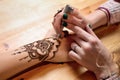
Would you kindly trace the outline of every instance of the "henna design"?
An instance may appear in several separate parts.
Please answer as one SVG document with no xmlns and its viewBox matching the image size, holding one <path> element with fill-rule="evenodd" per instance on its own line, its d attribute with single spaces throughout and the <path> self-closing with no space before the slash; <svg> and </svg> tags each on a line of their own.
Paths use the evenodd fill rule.
<svg viewBox="0 0 120 80">
<path fill-rule="evenodd" d="M 56 38 L 50 37 L 51 38 L 46 38 L 42 40 L 39 40 L 29 44 L 25 45 L 24 46 L 19 48 L 18 50 L 17 48 L 13 54 L 14 55 L 21 54 L 23 52 L 27 52 L 28 54 L 29 55 L 22 58 L 18 60 L 20 60 L 20 61 L 29 57 L 31 59 L 27 62 L 29 62 L 34 59 L 39 59 L 41 62 L 47 59 L 50 53 L 53 54 L 51 55 L 53 56 L 48 59 L 49 60 L 55 57 L 56 52 L 58 51 L 58 47 L 60 46 L 60 40 Z"/>
</svg>

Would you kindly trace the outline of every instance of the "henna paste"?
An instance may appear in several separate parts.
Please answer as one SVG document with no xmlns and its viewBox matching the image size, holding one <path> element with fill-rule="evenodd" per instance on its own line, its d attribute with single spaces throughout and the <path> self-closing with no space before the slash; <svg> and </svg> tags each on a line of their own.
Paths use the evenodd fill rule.
<svg viewBox="0 0 120 80">
<path fill-rule="evenodd" d="M 29 55 L 22 58 L 18 60 L 21 60 L 19 61 L 26 59 L 26 58 L 30 58 L 31 59 L 27 62 L 29 62 L 34 59 L 39 59 L 41 62 L 47 59 L 50 53 L 51 54 L 53 55 L 48 59 L 50 59 L 54 58 L 57 51 L 58 51 L 58 47 L 60 46 L 60 40 L 58 38 L 50 37 L 51 38 L 46 38 L 42 40 L 39 40 L 29 44 L 22 46 L 24 47 L 20 47 L 20 48 L 15 50 L 13 54 L 14 55 L 21 54 L 23 52 L 27 52 L 28 54 Z"/>
</svg>

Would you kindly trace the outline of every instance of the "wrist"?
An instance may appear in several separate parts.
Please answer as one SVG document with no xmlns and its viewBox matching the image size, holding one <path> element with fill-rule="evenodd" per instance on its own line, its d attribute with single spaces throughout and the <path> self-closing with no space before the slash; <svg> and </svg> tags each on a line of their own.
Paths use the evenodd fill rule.
<svg viewBox="0 0 120 80">
<path fill-rule="evenodd" d="M 112 74 L 110 74 L 112 75 L 105 78 L 101 78 L 98 80 L 120 80 L 120 75 L 116 73 Z"/>
<path fill-rule="evenodd" d="M 107 78 L 113 75 L 114 74 L 118 74 L 119 73 L 119 69 L 117 64 L 113 63 L 109 65 L 107 65 L 104 67 L 102 67 L 95 71 L 95 74 L 98 80 Z"/>
<path fill-rule="evenodd" d="M 103 11 L 99 10 L 97 10 L 92 13 L 86 16 L 85 19 L 86 19 L 88 23 L 92 25 L 92 29 L 94 29 L 102 25 L 105 25 L 107 23 L 107 19 L 106 15 Z"/>
</svg>

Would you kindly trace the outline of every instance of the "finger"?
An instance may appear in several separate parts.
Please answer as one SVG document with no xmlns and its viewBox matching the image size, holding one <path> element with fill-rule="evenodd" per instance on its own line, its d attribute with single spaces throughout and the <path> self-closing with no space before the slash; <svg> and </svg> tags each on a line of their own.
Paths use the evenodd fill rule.
<svg viewBox="0 0 120 80">
<path fill-rule="evenodd" d="M 78 63 L 82 65 L 83 66 L 87 65 L 86 64 L 85 61 L 87 60 L 85 60 L 75 52 L 71 50 L 69 53 L 69 56 Z"/>
<path fill-rule="evenodd" d="M 91 43 L 92 45 L 96 45 L 98 43 L 99 40 L 92 30 L 90 30 L 90 27 L 89 30 L 90 30 L 90 33 L 87 32 L 84 30 L 78 27 L 79 29 L 76 29 L 76 30 L 79 30 L 80 29 L 80 31 L 77 33 L 77 31 L 73 31 L 76 32 L 77 35 L 76 36 L 73 36 L 71 37 L 73 40 L 76 41 L 79 45 L 83 46 L 85 48 L 87 47 L 87 48 L 91 46 L 89 46 Z M 76 27 L 76 26 L 75 26 Z M 91 33 L 91 34 L 90 34 Z M 92 34 L 93 34 L 93 35 Z M 94 36 L 93 36 L 94 35 Z"/>
<path fill-rule="evenodd" d="M 56 15 L 63 11 L 63 8 L 61 8 L 61 9 L 57 11 L 57 12 L 54 16 L 54 17 L 58 16 Z"/>
<path fill-rule="evenodd" d="M 71 8 L 73 9 L 69 14 L 74 16 L 80 19 L 82 19 L 82 17 L 79 12 L 79 9 L 72 7 Z"/>
<path fill-rule="evenodd" d="M 86 27 L 86 31 L 95 37 L 98 38 L 91 28 L 89 27 L 89 23 Z"/>
<path fill-rule="evenodd" d="M 57 12 L 54 17 L 53 24 L 52 22 L 54 29 L 55 29 L 57 33 L 61 33 L 63 29 L 64 24 L 63 26 L 62 24 L 63 20 L 62 22 L 63 15 L 65 8 L 63 8 Z M 65 22 L 65 24 L 66 24 L 66 23 Z"/>
<path fill-rule="evenodd" d="M 73 8 L 73 11 L 69 14 L 72 15 L 80 19 L 82 19 L 86 22 L 84 23 L 87 23 L 87 21 L 83 15 L 81 13 L 80 15 L 80 10 L 76 8 Z"/>
<path fill-rule="evenodd" d="M 81 47 L 82 47 L 88 43 L 86 42 L 85 41 L 81 39 L 76 36 L 72 36 L 71 38 Z"/>
<path fill-rule="evenodd" d="M 80 38 L 88 42 L 89 40 L 90 37 L 91 39 L 91 35 L 81 28 L 77 26 L 73 26 L 75 27 L 70 28 L 72 27 L 68 28 L 70 29 L 74 32 L 75 32 L 76 35 Z"/>
<path fill-rule="evenodd" d="M 71 46 L 72 50 L 74 51 L 81 56 L 84 56 L 85 54 L 83 50 L 78 44 L 74 43 L 72 43 Z"/>
<path fill-rule="evenodd" d="M 63 26 L 69 29 L 74 28 L 72 27 L 76 26 L 70 23 L 68 23 L 64 21 L 62 22 L 62 26 Z"/>
<path fill-rule="evenodd" d="M 71 46 L 72 50 L 76 52 L 77 54 L 83 58 L 85 58 L 83 59 L 87 61 L 87 58 L 95 56 L 96 55 L 91 54 L 90 52 L 91 48 L 90 45 L 83 41 L 82 43 L 82 40 L 80 41 L 77 40 L 77 42 L 76 40 L 77 44 L 75 43 L 72 43 Z M 79 43 L 81 46 L 78 45 Z M 86 54 L 86 52 L 87 52 L 87 53 Z M 90 54 L 87 54 L 88 53 Z"/>
<path fill-rule="evenodd" d="M 55 16 L 52 24 L 53 24 L 54 30 L 55 28 L 56 33 L 61 33 L 63 28 L 61 25 L 61 22 L 63 13 L 61 12 Z"/>
<path fill-rule="evenodd" d="M 69 56 L 74 60 L 81 64 L 80 62 L 82 62 L 82 56 L 81 58 L 78 54 L 71 50 L 69 53 Z"/>
<path fill-rule="evenodd" d="M 74 16 L 64 13 L 63 16 L 62 21 L 64 21 L 71 24 L 82 27 L 83 28 L 85 28 L 86 24 L 86 22 L 82 19 L 80 19 Z"/>
</svg>

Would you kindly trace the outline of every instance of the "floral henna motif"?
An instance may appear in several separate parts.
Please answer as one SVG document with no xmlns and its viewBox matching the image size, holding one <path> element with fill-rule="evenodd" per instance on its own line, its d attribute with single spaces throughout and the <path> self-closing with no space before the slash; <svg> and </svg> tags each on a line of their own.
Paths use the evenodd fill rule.
<svg viewBox="0 0 120 80">
<path fill-rule="evenodd" d="M 47 59 L 50 54 L 53 55 L 47 60 L 49 60 L 55 57 L 56 52 L 58 51 L 58 47 L 60 46 L 60 40 L 56 38 L 50 37 L 52 38 L 46 38 L 42 40 L 39 40 L 29 44 L 25 45 L 24 46 L 20 48 L 15 50 L 15 54 L 14 52 L 13 55 L 19 54 L 23 52 L 27 52 L 28 54 L 28 55 L 18 60 L 20 60 L 20 61 L 27 58 L 31 58 L 30 59 L 28 62 L 29 62 L 34 59 L 39 59 L 41 62 Z"/>
</svg>

